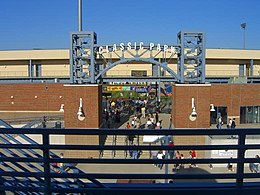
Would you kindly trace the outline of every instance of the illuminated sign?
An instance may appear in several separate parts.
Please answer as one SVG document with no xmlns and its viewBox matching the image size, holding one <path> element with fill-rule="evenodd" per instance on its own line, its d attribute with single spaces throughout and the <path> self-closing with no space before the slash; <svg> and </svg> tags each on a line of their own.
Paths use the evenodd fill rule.
<svg viewBox="0 0 260 195">
<path fill-rule="evenodd" d="M 148 92 L 148 88 L 144 87 L 136 87 L 135 90 L 137 93 L 147 93 Z"/>
<path fill-rule="evenodd" d="M 122 91 L 122 86 L 107 86 L 107 91 Z"/>
</svg>

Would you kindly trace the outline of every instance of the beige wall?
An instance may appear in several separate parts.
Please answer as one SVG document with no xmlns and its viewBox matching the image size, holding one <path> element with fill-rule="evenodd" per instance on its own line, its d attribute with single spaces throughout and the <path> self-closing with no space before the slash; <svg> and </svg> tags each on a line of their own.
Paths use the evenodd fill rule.
<svg viewBox="0 0 260 195">
<path fill-rule="evenodd" d="M 42 64 L 42 76 L 49 76 L 53 77 L 57 76 L 69 76 L 70 72 L 69 63 L 69 50 L 65 49 L 55 50 L 20 50 L 4 51 L 0 51 L 0 77 L 24 76 L 28 76 L 28 68 L 29 60 L 32 60 L 32 64 Z M 206 49 L 206 76 L 238 76 L 239 72 L 239 64 L 247 64 L 248 67 L 250 63 L 250 59 L 254 59 L 254 69 L 253 73 L 255 77 L 260 75 L 260 50 L 250 50 L 228 49 Z M 129 63 L 127 64 L 119 65 L 111 69 L 106 75 L 130 75 L 132 70 L 147 70 L 148 75 L 152 75 L 152 67 L 150 64 L 138 63 Z M 174 55 L 170 62 L 168 66 L 176 72 L 177 72 L 176 55 Z M 143 57 L 148 58 L 151 53 L 147 52 L 143 54 Z M 114 53 L 111 58 L 115 60 L 118 58 Z M 126 54 L 125 57 L 133 57 L 129 54 Z M 165 56 L 170 58 L 170 52 Z M 163 57 L 163 55 L 158 55 L 158 57 Z M 166 72 L 166 76 L 170 74 Z M 143 53 L 140 50 L 139 53 Z M 104 56 L 108 56 L 105 53 Z"/>
</svg>

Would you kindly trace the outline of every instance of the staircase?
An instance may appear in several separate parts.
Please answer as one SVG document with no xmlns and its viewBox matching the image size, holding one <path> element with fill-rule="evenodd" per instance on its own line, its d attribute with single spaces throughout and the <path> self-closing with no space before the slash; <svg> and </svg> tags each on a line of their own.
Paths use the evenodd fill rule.
<svg viewBox="0 0 260 195">
<path fill-rule="evenodd" d="M 123 135 L 120 135 L 116 136 L 108 136 L 106 140 L 105 145 L 122 145 L 124 146 L 129 144 L 128 141 L 127 136 Z M 103 157 L 101 158 L 130 158 L 129 152 L 128 151 L 120 150 L 105 150 L 103 153 Z M 143 143 L 143 137 L 141 134 L 139 137 L 139 140 L 137 136 L 136 137 L 134 140 L 134 144 L 137 145 L 150 145 L 146 143 Z M 150 151 L 142 151 L 142 153 L 140 157 L 141 158 L 145 159 L 146 158 L 152 158 L 152 155 Z M 152 145 L 161 145 L 160 141 L 155 143 L 152 143 Z"/>
</svg>

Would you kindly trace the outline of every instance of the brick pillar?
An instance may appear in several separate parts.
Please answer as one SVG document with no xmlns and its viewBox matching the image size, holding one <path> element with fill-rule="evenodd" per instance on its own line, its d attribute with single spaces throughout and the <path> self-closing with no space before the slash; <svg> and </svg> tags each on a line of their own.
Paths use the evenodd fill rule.
<svg viewBox="0 0 260 195">
<path fill-rule="evenodd" d="M 88 128 L 100 128 L 102 121 L 102 86 L 95 84 L 90 84 L 88 85 L 64 85 L 65 93 L 65 105 L 64 112 L 65 128 L 86 128 L 86 132 Z M 80 135 L 66 135 L 65 138 L 65 144 L 92 145 L 99 145 L 99 136 L 93 135 L 88 135 L 84 136 Z M 96 159 L 99 155 L 99 151 L 78 151 L 74 150 L 65 152 L 65 157 L 86 158 L 92 157 Z M 79 110 L 80 104 L 80 99 L 82 99 L 82 112 L 84 113 L 84 117 L 79 118 L 77 114 Z"/>
<path fill-rule="evenodd" d="M 211 84 L 175 84 L 173 86 L 172 109 L 172 121 L 175 128 L 210 128 L 210 106 L 211 102 L 210 97 L 210 92 Z M 176 145 L 198 145 L 206 143 L 206 136 L 177 136 L 173 139 Z M 197 115 L 196 120 L 193 120 L 194 118 L 190 116 L 192 112 L 192 98 L 194 98 L 194 102 L 195 108 Z M 205 152 L 203 151 L 198 151 L 198 157 L 205 157 Z M 188 151 L 184 152 L 184 156 L 187 157 Z"/>
</svg>

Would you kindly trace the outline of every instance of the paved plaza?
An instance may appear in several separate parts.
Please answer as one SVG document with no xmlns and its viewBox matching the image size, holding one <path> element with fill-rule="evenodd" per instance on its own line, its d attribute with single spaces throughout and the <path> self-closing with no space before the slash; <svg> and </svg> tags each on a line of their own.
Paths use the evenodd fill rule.
<svg viewBox="0 0 260 195">
<path fill-rule="evenodd" d="M 155 173 L 166 173 L 165 168 L 166 165 L 163 166 L 162 170 L 152 164 L 118 164 L 114 165 L 108 164 L 82 164 L 77 166 L 83 170 L 87 173 L 121 173 L 119 174 L 128 173 L 148 173 L 146 174 Z M 196 167 L 190 168 L 189 169 L 189 165 L 185 165 L 185 168 L 177 171 L 173 171 L 174 165 L 170 164 L 168 166 L 168 174 L 199 174 L 222 173 L 236 173 L 236 166 L 233 166 L 233 171 L 229 171 L 227 168 L 227 164 L 214 165 L 212 169 L 208 164 L 201 164 Z M 162 120 L 162 128 L 167 129 L 170 127 L 170 114 L 161 113 L 159 116 L 160 120 Z M 205 180 L 185 180 L 185 182 L 235 182 L 235 180 L 229 179 L 216 179 L 218 180 L 210 179 Z M 131 122 L 133 116 L 130 116 L 129 120 L 126 121 L 118 128 L 123 129 L 126 127 L 127 122 Z M 257 126 L 254 125 L 250 125 L 245 126 L 240 124 L 238 127 L 243 128 L 247 127 L 252 128 Z M 141 124 L 145 124 L 147 119 L 145 118 L 141 118 Z M 245 166 L 245 172 L 250 173 L 247 163 Z M 106 182 L 116 182 L 116 180 L 100 180 Z M 156 180 L 157 183 L 164 183 L 166 180 Z M 249 179 L 248 181 L 256 181 L 256 180 L 260 181 L 260 179 Z M 174 182 L 184 182 L 184 180 L 174 180 Z M 211 126 L 211 128 L 216 128 L 215 126 Z M 123 158 L 131 158 L 129 157 L 122 157 Z M 142 158 L 148 158 L 146 157 L 141 157 Z M 226 139 L 228 138 L 223 138 Z"/>
</svg>

